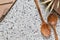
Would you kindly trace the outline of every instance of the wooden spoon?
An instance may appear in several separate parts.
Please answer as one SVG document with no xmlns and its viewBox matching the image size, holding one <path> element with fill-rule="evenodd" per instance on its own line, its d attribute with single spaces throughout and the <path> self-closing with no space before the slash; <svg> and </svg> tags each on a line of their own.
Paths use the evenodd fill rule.
<svg viewBox="0 0 60 40">
<path fill-rule="evenodd" d="M 55 13 L 57 12 L 52 12 L 48 17 L 47 22 L 48 20 L 48 22 L 52 27 L 54 31 L 55 39 L 56 40 L 58 40 L 58 36 L 56 30 L 56 26 L 58 18 L 58 17 Z"/>
<path fill-rule="evenodd" d="M 38 0 L 34 0 L 37 8 L 40 15 L 40 16 L 42 23 L 41 28 L 41 32 L 46 38 L 50 36 L 51 32 L 50 25 L 45 22 L 42 16 L 39 6 Z"/>
</svg>

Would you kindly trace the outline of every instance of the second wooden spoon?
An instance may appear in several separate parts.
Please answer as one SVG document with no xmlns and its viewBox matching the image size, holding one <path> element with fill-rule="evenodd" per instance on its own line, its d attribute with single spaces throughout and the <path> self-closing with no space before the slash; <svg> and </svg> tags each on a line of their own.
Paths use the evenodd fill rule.
<svg viewBox="0 0 60 40">
<path fill-rule="evenodd" d="M 58 18 L 58 15 L 57 17 L 56 12 L 52 12 L 48 17 L 47 22 L 48 20 L 48 22 L 52 27 L 54 31 L 55 36 L 55 40 L 58 40 L 58 36 L 56 30 L 56 26 Z"/>
<path fill-rule="evenodd" d="M 49 37 L 51 33 L 50 25 L 45 22 L 42 16 L 40 9 L 38 2 L 38 0 L 34 0 L 38 11 L 39 12 L 42 23 L 41 26 L 41 32 L 45 37 Z"/>
</svg>

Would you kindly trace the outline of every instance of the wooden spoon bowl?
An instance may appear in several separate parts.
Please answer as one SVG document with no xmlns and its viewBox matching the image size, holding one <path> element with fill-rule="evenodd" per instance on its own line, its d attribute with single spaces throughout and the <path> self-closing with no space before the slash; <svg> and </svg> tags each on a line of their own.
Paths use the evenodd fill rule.
<svg viewBox="0 0 60 40">
<path fill-rule="evenodd" d="M 44 36 L 47 38 L 51 35 L 51 30 L 50 26 L 46 23 L 43 22 L 41 26 L 41 32 L 43 35 Z"/>
<path fill-rule="evenodd" d="M 48 17 L 48 22 L 53 25 L 56 25 L 57 23 L 58 17 L 55 12 L 52 12 Z M 54 14 L 53 15 L 53 13 L 54 13 Z"/>
<path fill-rule="evenodd" d="M 56 25 L 58 20 L 58 16 L 55 14 L 53 14 L 57 12 L 53 12 L 48 16 L 47 20 L 49 24 L 50 24 L 54 31 L 55 39 L 56 40 L 58 40 L 58 36 L 56 30 Z"/>
</svg>

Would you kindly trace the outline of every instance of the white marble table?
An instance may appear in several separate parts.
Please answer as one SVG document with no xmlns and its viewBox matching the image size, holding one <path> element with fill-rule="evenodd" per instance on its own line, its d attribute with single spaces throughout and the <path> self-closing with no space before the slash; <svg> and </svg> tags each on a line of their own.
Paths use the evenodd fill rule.
<svg viewBox="0 0 60 40">
<path fill-rule="evenodd" d="M 34 0 L 17 0 L 17 2 L 15 4 L 6 16 L 2 22 L 0 22 L 0 40 L 54 40 L 54 34 L 52 29 L 51 28 L 52 32 L 50 38 L 47 39 L 43 37 L 40 31 L 41 25 L 40 27 L 41 23 L 41 22 L 39 14 L 36 8 L 36 6 L 34 2 Z M 45 9 L 43 5 L 41 7 L 40 5 L 42 13 L 45 21 L 47 22 L 46 19 L 47 21 L 47 16 L 50 14 L 44 11 L 46 10 L 43 9 Z M 57 24 L 57 28 L 55 29 L 57 29 L 58 37 L 60 37 L 60 19 L 59 19 Z M 58 39 L 60 40 L 60 38 Z"/>
</svg>

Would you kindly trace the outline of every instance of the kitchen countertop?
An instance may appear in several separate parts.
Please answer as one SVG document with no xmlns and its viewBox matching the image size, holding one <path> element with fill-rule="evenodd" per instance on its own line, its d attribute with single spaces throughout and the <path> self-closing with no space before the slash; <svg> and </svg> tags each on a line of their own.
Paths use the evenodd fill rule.
<svg viewBox="0 0 60 40">
<path fill-rule="evenodd" d="M 52 32 L 50 38 L 46 39 L 41 33 L 40 31 L 41 25 L 40 27 L 41 23 L 41 22 L 39 14 L 36 8 L 36 6 L 34 2 L 34 0 L 17 0 L 15 4 L 11 9 L 2 22 L 0 22 L 0 40 L 54 40 L 54 34 L 52 28 L 51 31 Z M 48 22 L 46 21 L 47 19 L 48 14 L 49 16 L 49 12 L 46 12 L 44 9 L 46 8 L 44 6 L 40 4 L 41 6 L 40 5 L 41 11 L 42 13 L 45 21 Z M 57 28 L 55 29 L 57 29 L 58 37 L 60 37 L 60 17 L 57 24 Z M 60 40 L 60 38 L 58 39 Z"/>
</svg>

